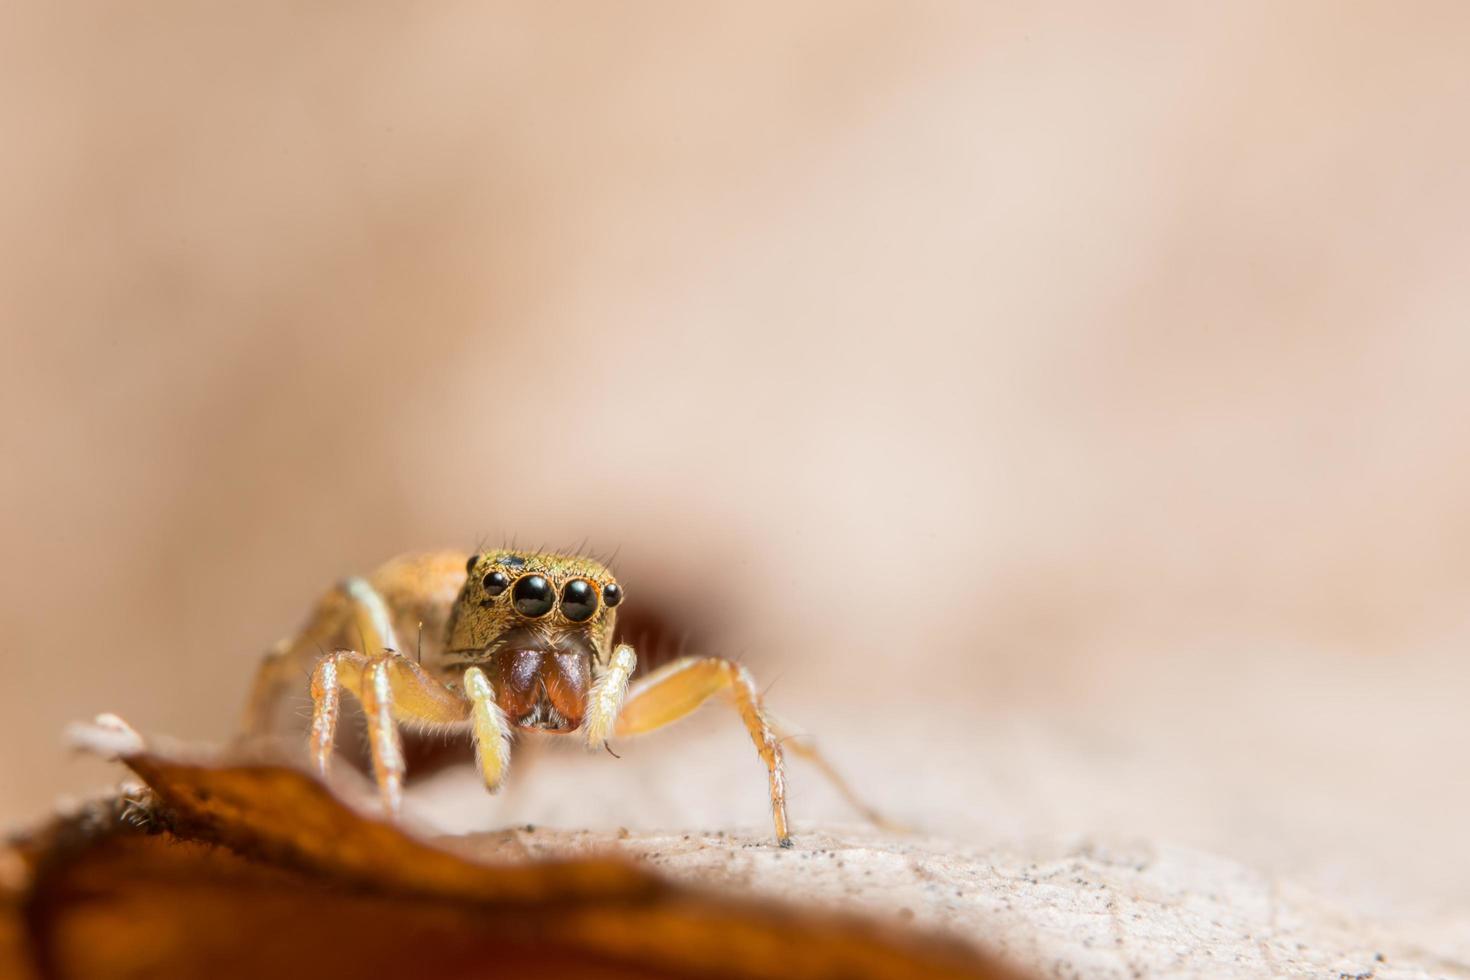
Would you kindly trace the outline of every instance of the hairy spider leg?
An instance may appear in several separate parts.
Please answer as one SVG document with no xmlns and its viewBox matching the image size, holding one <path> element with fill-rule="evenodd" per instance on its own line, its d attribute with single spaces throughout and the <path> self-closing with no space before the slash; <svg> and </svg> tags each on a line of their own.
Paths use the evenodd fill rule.
<svg viewBox="0 0 1470 980">
<path fill-rule="evenodd" d="M 246 736 L 264 736 L 276 731 L 276 712 L 291 691 L 299 691 L 300 678 L 322 655 L 324 646 L 340 648 L 349 643 L 360 643 L 362 652 L 367 655 L 400 649 L 388 607 L 379 593 L 363 578 L 349 578 L 323 596 L 303 628 L 292 638 L 278 644 L 263 660 L 257 672 L 241 725 L 241 733 Z"/>
<path fill-rule="evenodd" d="M 784 719 L 767 712 L 767 719 L 776 733 L 784 750 L 813 764 L 853 809 L 874 826 L 891 832 L 907 834 L 913 832 L 912 828 L 888 819 L 858 795 L 833 764 L 806 735 L 796 733 L 792 725 Z"/>
<path fill-rule="evenodd" d="M 310 686 L 313 708 L 310 742 L 312 761 L 324 779 L 328 773 L 340 708 L 340 690 L 346 689 L 359 699 L 365 715 L 374 775 L 385 810 L 396 816 L 401 806 L 405 765 L 398 722 L 427 726 L 458 726 L 469 720 L 470 706 L 460 696 L 439 682 L 418 664 L 391 650 L 370 657 L 353 650 L 340 650 L 320 660 L 313 671 Z"/>
<path fill-rule="evenodd" d="M 772 814 L 776 838 L 781 847 L 791 847 L 786 811 L 784 767 L 780 742 L 766 714 L 752 675 L 745 667 L 725 659 L 685 657 L 668 663 L 641 680 L 630 690 L 615 729 L 618 736 L 635 736 L 667 726 L 691 713 L 716 694 L 724 694 L 731 698 L 768 770 Z"/>
</svg>

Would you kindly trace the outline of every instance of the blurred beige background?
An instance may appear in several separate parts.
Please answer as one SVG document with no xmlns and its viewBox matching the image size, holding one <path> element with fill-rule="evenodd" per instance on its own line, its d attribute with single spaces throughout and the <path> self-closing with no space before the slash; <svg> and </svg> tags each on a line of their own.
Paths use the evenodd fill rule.
<svg viewBox="0 0 1470 980">
<path fill-rule="evenodd" d="M 1461 4 L 1115 5 L 1046 14 L 978 4 L 590 4 L 159 4 L 9 5 L 0 21 L 0 266 L 4 665 L 0 704 L 0 820 L 13 825 L 116 775 L 61 749 L 65 722 L 112 709 L 146 730 L 215 741 L 229 734 L 255 660 L 333 580 L 407 549 L 505 540 L 614 549 L 630 594 L 696 623 L 714 651 L 742 656 L 771 686 L 771 704 L 819 735 L 860 784 L 894 813 L 948 835 L 990 840 L 1072 830 L 1174 839 L 1291 875 L 1368 910 L 1470 929 L 1470 788 L 1470 386 L 1470 9 Z M 508 793 L 465 821 L 763 822 L 760 772 L 730 722 L 711 709 L 682 736 L 649 739 L 623 770 L 608 758 L 531 759 Z M 797 821 L 848 816 L 806 769 L 791 775 Z"/>
</svg>

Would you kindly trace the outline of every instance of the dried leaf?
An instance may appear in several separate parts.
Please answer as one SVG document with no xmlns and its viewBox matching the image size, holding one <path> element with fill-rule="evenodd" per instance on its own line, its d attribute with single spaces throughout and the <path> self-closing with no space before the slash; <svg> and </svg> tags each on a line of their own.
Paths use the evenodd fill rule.
<svg viewBox="0 0 1470 980">
<path fill-rule="evenodd" d="M 5 916 L 0 926 L 0 963 L 18 977 L 252 977 L 283 972 L 318 976 L 471 977 L 533 971 L 538 975 L 592 977 L 999 977 L 1011 975 L 950 940 L 893 930 L 852 918 L 734 898 L 667 882 L 641 866 L 613 857 L 489 865 L 470 859 L 355 811 L 305 772 L 277 764 L 246 764 L 151 750 L 114 719 L 81 734 L 85 743 L 115 753 L 147 783 L 148 791 L 102 802 L 48 826 L 0 854 Z"/>
</svg>

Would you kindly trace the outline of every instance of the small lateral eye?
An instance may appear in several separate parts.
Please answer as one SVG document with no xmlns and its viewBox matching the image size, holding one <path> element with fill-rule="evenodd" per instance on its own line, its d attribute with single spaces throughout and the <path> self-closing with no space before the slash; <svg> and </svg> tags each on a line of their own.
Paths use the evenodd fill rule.
<svg viewBox="0 0 1470 980">
<path fill-rule="evenodd" d="M 498 596 L 504 592 L 510 583 L 508 577 L 500 571 L 492 571 L 484 576 L 482 584 L 486 593 L 493 597 Z"/>
<path fill-rule="evenodd" d="M 603 587 L 603 601 L 609 607 L 615 607 L 620 604 L 623 599 L 623 593 L 620 587 L 617 583 L 609 583 Z"/>
<path fill-rule="evenodd" d="M 476 566 L 480 560 L 481 556 L 477 554 L 472 554 L 468 559 L 466 566 L 466 574 L 472 574 Z"/>
<path fill-rule="evenodd" d="M 562 591 L 561 604 L 563 615 L 571 622 L 583 622 L 591 618 L 596 612 L 598 599 L 597 592 L 593 585 L 582 579 L 572 579 L 565 584 Z"/>
<path fill-rule="evenodd" d="M 523 616 L 533 619 L 540 618 L 550 612 L 555 603 L 555 592 L 548 580 L 541 575 L 529 574 L 517 579 L 512 590 L 512 600 L 514 608 Z"/>
</svg>

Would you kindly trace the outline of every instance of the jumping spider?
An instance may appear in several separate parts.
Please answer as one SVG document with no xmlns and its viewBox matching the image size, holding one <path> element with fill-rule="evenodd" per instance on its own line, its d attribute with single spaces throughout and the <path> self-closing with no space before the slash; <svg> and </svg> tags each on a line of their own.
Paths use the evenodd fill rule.
<svg viewBox="0 0 1470 980">
<path fill-rule="evenodd" d="M 385 811 L 396 817 L 401 806 L 405 765 L 398 725 L 469 731 L 486 787 L 493 792 L 506 777 L 513 733 L 517 730 L 576 736 L 592 749 L 602 749 L 610 737 L 629 737 L 658 729 L 685 717 L 714 695 L 725 694 L 738 712 L 767 770 L 775 836 L 780 846 L 789 847 L 782 746 L 787 733 L 769 715 L 748 669 L 727 659 L 682 657 L 629 684 L 638 660 L 631 645 L 614 642 L 614 626 L 624 591 L 604 564 L 585 557 L 498 549 L 478 556 L 444 551 L 391 560 L 368 579 L 350 578 L 322 598 L 303 629 L 267 655 L 258 672 L 243 726 L 247 735 L 269 734 L 309 667 L 311 704 L 310 752 L 313 765 L 325 777 L 332 754 L 343 688 L 357 697 L 365 715 L 374 776 Z M 813 747 L 791 741 L 791 750 L 811 759 L 866 816 L 877 821 Z M 405 656 L 398 637 L 419 636 L 415 657 Z"/>
</svg>

